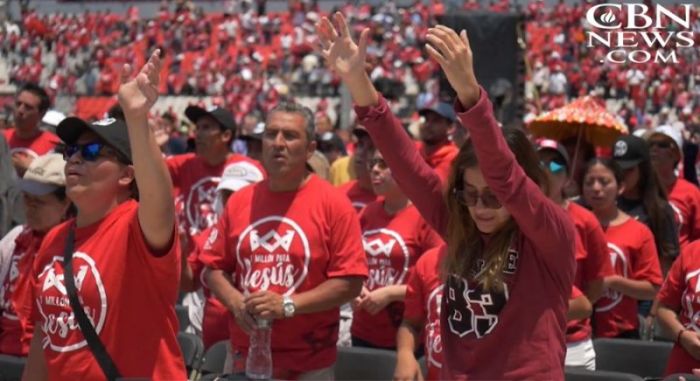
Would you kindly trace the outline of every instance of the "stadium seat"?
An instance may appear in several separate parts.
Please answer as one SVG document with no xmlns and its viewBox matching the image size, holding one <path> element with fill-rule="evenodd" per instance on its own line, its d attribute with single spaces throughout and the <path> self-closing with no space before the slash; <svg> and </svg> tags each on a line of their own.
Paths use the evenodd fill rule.
<svg viewBox="0 0 700 381">
<path fill-rule="evenodd" d="M 227 354 L 227 341 L 224 340 L 216 343 L 209 348 L 206 352 L 199 370 L 203 375 L 210 374 L 219 374 L 223 373 Z"/>
<path fill-rule="evenodd" d="M 335 379 L 339 381 L 346 380 L 392 380 L 396 363 L 396 353 L 393 351 L 377 349 L 357 347 L 339 347 L 337 361 L 335 367 Z"/>
<path fill-rule="evenodd" d="M 635 374 L 641 377 L 650 378 L 662 378 L 672 347 L 672 343 L 666 342 L 654 342 L 625 339 L 594 339 L 594 347 L 596 354 L 596 370 L 620 372 Z"/>
<path fill-rule="evenodd" d="M 644 379 L 636 375 L 627 373 L 608 371 L 592 371 L 576 369 L 565 369 L 565 381 L 643 381 Z"/>
<path fill-rule="evenodd" d="M 23 358 L 5 355 L 0 355 L 0 381 L 18 381 L 21 379 L 26 360 Z"/>
<path fill-rule="evenodd" d="M 673 374 L 664 378 L 663 381 L 678 381 L 682 378 L 686 381 L 700 381 L 700 377 L 695 376 L 691 374 Z"/>
<path fill-rule="evenodd" d="M 180 332 L 177 337 L 183 356 L 186 368 L 190 371 L 194 369 L 198 369 L 202 357 L 204 353 L 204 346 L 200 338 L 192 333 Z"/>
<path fill-rule="evenodd" d="M 175 311 L 178 319 L 180 332 L 184 332 L 189 325 L 189 314 L 188 309 L 186 306 L 180 305 L 175 305 Z"/>
</svg>

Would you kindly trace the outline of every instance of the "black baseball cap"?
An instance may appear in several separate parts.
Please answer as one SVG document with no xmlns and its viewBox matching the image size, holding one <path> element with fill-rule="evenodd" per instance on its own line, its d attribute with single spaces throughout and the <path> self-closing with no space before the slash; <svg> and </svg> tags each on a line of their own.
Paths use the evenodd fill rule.
<svg viewBox="0 0 700 381">
<path fill-rule="evenodd" d="M 623 135 L 617 139 L 613 145 L 613 160 L 624 170 L 629 169 L 650 158 L 648 146 L 643 139 L 633 135 Z"/>
<path fill-rule="evenodd" d="M 185 110 L 185 114 L 192 123 L 196 123 L 202 116 L 209 116 L 216 120 L 224 129 L 227 129 L 234 133 L 236 132 L 236 124 L 234 119 L 232 113 L 225 109 L 217 107 L 207 109 L 197 106 L 187 106 Z"/>
<path fill-rule="evenodd" d="M 81 134 L 87 130 L 92 131 L 108 144 L 115 149 L 127 159 L 129 164 L 133 164 L 127 126 L 125 122 L 121 120 L 113 118 L 108 118 L 89 123 L 77 117 L 68 117 L 59 123 L 56 129 L 57 135 L 67 144 L 73 144 L 77 141 Z"/>
</svg>

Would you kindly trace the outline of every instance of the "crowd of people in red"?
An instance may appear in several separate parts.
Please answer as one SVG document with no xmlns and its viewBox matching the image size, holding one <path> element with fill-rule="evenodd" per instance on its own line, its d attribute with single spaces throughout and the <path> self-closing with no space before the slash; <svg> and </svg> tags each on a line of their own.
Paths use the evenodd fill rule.
<svg viewBox="0 0 700 381">
<path fill-rule="evenodd" d="M 184 115 L 194 126 L 191 152 L 172 152 L 174 138 L 149 121 L 149 113 L 170 77 L 173 57 L 156 49 L 145 61 L 132 57 L 116 69 L 118 104 L 105 119 L 89 122 L 72 116 L 59 123 L 54 134 L 38 128 L 52 98 L 42 87 L 27 83 L 16 93 L 12 126 L 0 134 L 0 320 L 0 353 L 27 358 L 24 379 L 144 377 L 158 379 L 187 378 L 176 336 L 178 328 L 174 308 L 179 292 L 186 292 L 192 330 L 208 347 L 220 341 L 228 341 L 227 372 L 244 372 L 253 333 L 271 326 L 272 375 L 276 380 L 333 379 L 338 345 L 396 350 L 396 380 L 421 379 L 418 356 L 425 354 L 429 379 L 564 379 L 564 367 L 595 370 L 594 338 L 643 339 L 656 323 L 675 344 L 666 369 L 668 374 L 700 369 L 697 282 L 700 263 L 700 195 L 696 178 L 678 170 L 681 163 L 695 163 L 697 141 L 672 119 L 655 119 L 644 134 L 620 136 L 609 149 L 611 157 L 597 157 L 589 145 L 530 138 L 524 129 L 499 126 L 487 93 L 476 79 L 468 34 L 436 24 L 430 17 L 446 10 L 437 2 L 408 13 L 402 29 L 381 32 L 427 42 L 423 63 L 443 73 L 457 94 L 453 103 L 427 102 L 416 111 L 421 117 L 416 139 L 408 134 L 386 98 L 375 86 L 375 69 L 402 59 L 379 43 L 377 27 L 398 13 L 346 6 L 351 23 L 339 12 L 329 17 L 300 12 L 307 49 L 315 45 L 319 68 L 350 91 L 357 119 L 349 148 L 336 137 L 327 118 L 293 102 L 277 99 L 258 116 L 251 112 L 240 118 L 225 107 L 188 106 Z M 564 18 L 565 3 L 546 13 L 541 3 L 533 3 L 528 15 L 543 26 L 551 13 Z M 161 46 L 158 35 L 177 31 L 158 28 L 152 40 L 133 37 L 134 51 Z M 211 50 L 224 45 L 195 38 L 181 43 L 182 52 L 200 45 Z M 542 66 L 567 63 L 566 51 L 552 62 L 555 50 L 542 50 Z M 251 81 L 266 82 L 265 70 L 281 75 L 277 65 L 260 70 L 260 60 L 251 73 Z M 542 101 L 554 96 L 550 84 L 541 88 Z M 275 30 L 268 38 L 283 38 L 285 33 Z M 640 112 L 651 112 L 654 104 L 647 104 Z M 294 26 L 297 12 L 287 15 Z M 39 32 L 41 22 L 29 19 Z"/>
</svg>

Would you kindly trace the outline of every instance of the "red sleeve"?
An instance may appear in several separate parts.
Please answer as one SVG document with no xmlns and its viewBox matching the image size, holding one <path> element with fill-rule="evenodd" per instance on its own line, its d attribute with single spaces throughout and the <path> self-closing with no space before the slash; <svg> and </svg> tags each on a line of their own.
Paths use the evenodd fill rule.
<svg viewBox="0 0 700 381">
<path fill-rule="evenodd" d="M 534 252 L 548 269 L 552 278 L 560 280 L 562 285 L 568 292 L 575 269 L 575 229 L 573 223 L 566 210 L 549 199 L 534 181 L 527 176 L 511 151 L 493 114 L 493 108 L 485 90 L 481 89 L 480 99 L 471 109 L 465 110 L 457 99 L 455 107 L 462 125 L 468 129 L 475 149 L 481 171 L 491 190 L 511 214 L 523 234 L 531 241 L 535 248 Z"/>
<path fill-rule="evenodd" d="M 404 302 L 405 307 L 404 312 L 404 319 L 410 320 L 416 322 L 424 322 L 427 316 L 427 311 L 425 310 L 426 294 L 423 289 L 423 282 L 421 278 L 421 269 L 424 261 L 420 261 L 410 270 L 408 279 L 406 285 L 407 287 Z"/>
<path fill-rule="evenodd" d="M 696 256 L 696 248 L 700 247 L 700 244 L 692 244 L 683 249 L 682 253 L 673 263 L 661 288 L 657 295 L 657 300 L 662 304 L 677 312 L 681 310 L 681 302 L 682 294 L 686 286 L 684 278 L 686 273 L 685 264 L 685 256 L 689 255 Z"/>
<path fill-rule="evenodd" d="M 228 250 L 228 248 L 233 248 L 237 243 L 229 239 L 228 234 L 230 223 L 229 224 L 230 212 L 230 206 L 236 203 L 228 202 L 227 206 L 219 219 L 212 229 L 205 243 L 199 256 L 199 260 L 208 268 L 220 270 L 230 274 L 234 273 L 236 266 L 236 262 L 233 256 Z"/>
<path fill-rule="evenodd" d="M 177 184 L 179 183 L 178 178 L 180 159 L 178 155 L 166 158 L 165 160 L 168 171 L 170 174 L 173 184 Z"/>
<path fill-rule="evenodd" d="M 375 145 L 380 151 L 392 171 L 392 175 L 401 189 L 414 204 L 428 223 L 442 236 L 446 236 L 448 213 L 443 194 L 443 185 L 440 177 L 424 160 L 413 142 L 403 128 L 400 122 L 392 113 L 385 99 L 380 95 L 378 104 L 374 106 L 362 107 L 355 107 L 360 124 L 366 127 Z"/>
<path fill-rule="evenodd" d="M 587 255 L 586 260 L 583 262 L 584 266 L 584 273 L 583 275 L 585 284 L 592 281 L 601 280 L 608 276 L 614 275 L 612 264 L 609 258 L 607 240 L 600 224 L 596 220 L 595 223 L 587 224 L 586 235 L 584 238 L 584 244 Z"/>
<path fill-rule="evenodd" d="M 326 214 L 330 219 L 330 231 L 329 244 L 330 260 L 326 272 L 328 277 L 358 276 L 367 277 L 368 271 L 366 257 L 362 242 L 362 233 L 356 212 L 349 201 L 339 193 L 336 202 L 328 203 L 334 208 Z"/>
<path fill-rule="evenodd" d="M 425 221 L 421 219 L 420 234 L 420 243 L 421 247 L 420 252 L 421 255 L 427 251 L 431 249 L 439 246 L 445 243 L 444 242 L 434 229 L 431 228 Z"/>
<path fill-rule="evenodd" d="M 695 240 L 700 239 L 700 192 L 694 184 L 689 183 L 689 187 L 692 187 L 693 191 L 692 204 L 692 211 L 693 215 L 691 216 L 693 224 L 689 233 L 689 241 L 691 242 Z"/>
<path fill-rule="evenodd" d="M 576 286 L 572 286 L 572 293 L 570 299 L 572 299 L 572 300 L 577 298 L 583 296 L 583 294 L 580 289 L 579 290 Z"/>
<path fill-rule="evenodd" d="M 636 258 L 633 263 L 633 273 L 632 278 L 636 280 L 646 280 L 656 286 L 660 286 L 663 281 L 656 247 L 652 233 L 647 227 L 639 223 L 639 231 L 635 232 L 631 232 L 631 237 L 642 237 L 642 244 L 639 250 L 641 251 L 633 258 Z"/>
</svg>

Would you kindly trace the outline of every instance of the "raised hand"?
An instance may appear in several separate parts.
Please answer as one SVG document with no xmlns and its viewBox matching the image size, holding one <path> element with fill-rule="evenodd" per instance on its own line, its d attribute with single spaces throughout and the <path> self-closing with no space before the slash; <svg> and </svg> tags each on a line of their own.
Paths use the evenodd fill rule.
<svg viewBox="0 0 700 381">
<path fill-rule="evenodd" d="M 353 41 L 347 24 L 342 14 L 337 11 L 333 16 L 336 25 L 335 27 L 327 17 L 323 17 L 316 25 L 316 29 L 321 47 L 321 53 L 326 62 L 329 69 L 333 71 L 344 80 L 350 79 L 357 75 L 365 75 L 365 62 L 369 29 L 365 28 L 361 33 L 358 45 Z"/>
<path fill-rule="evenodd" d="M 480 94 L 479 86 L 474 73 L 473 64 L 473 57 L 466 31 L 462 30 L 459 36 L 454 30 L 442 25 L 438 25 L 437 27 L 429 29 L 426 39 L 429 43 L 426 47 L 428 54 L 439 63 L 449 82 L 455 91 L 462 105 L 467 109 L 473 106 L 478 101 Z"/>
<path fill-rule="evenodd" d="M 158 49 L 153 52 L 148 61 L 134 78 L 131 78 L 133 69 L 130 64 L 125 64 L 122 68 L 120 76 L 121 83 L 119 88 L 118 95 L 119 102 L 126 116 L 146 116 L 158 97 L 158 92 L 161 67 L 160 54 L 160 50 Z"/>
</svg>

